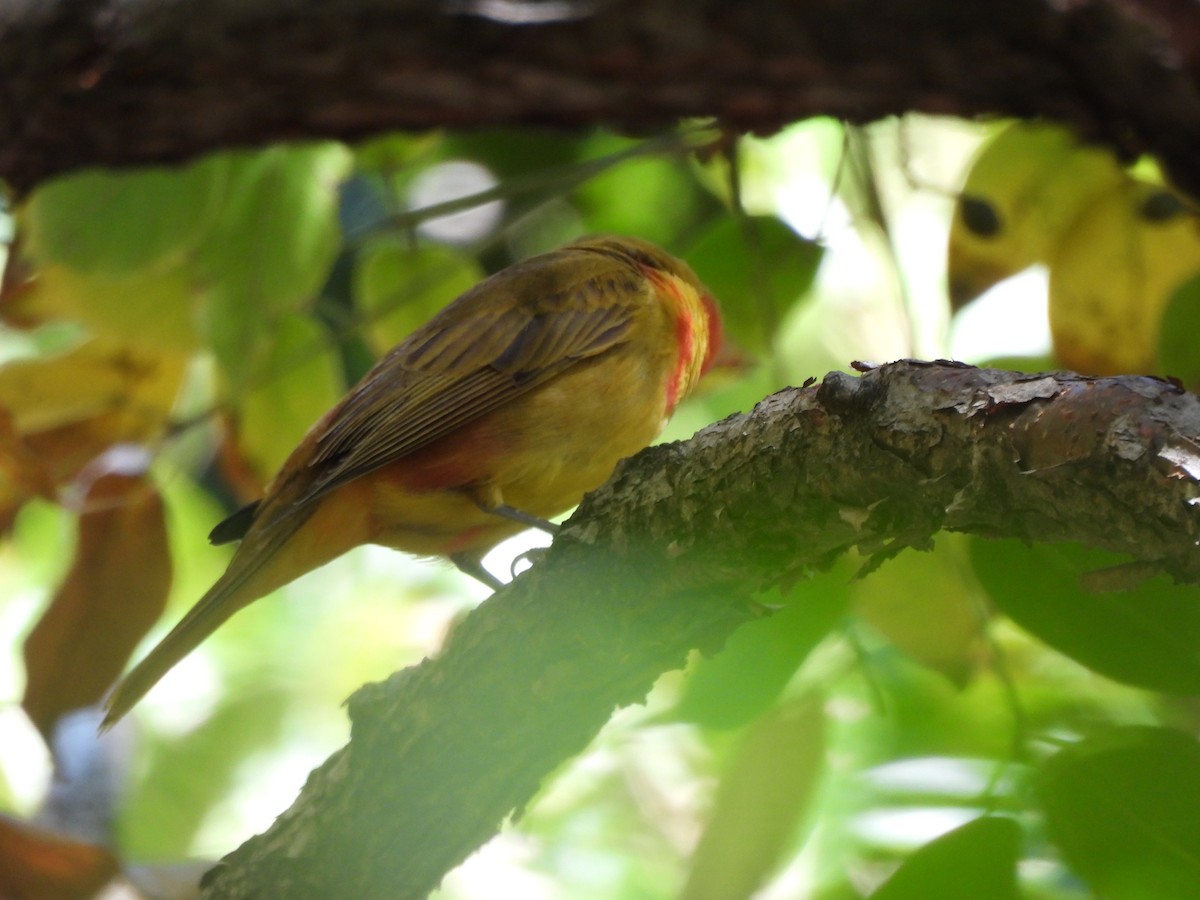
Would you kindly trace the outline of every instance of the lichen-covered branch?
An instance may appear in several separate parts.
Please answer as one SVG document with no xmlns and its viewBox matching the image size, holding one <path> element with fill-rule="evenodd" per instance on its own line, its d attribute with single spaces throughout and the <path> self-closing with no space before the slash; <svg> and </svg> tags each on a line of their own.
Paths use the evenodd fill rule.
<svg viewBox="0 0 1200 900">
<path fill-rule="evenodd" d="M 1183 188 L 1200 187 L 1200 9 L 1192 4 L 1137 0 L 1048 3 L 1043 0 L 918 0 L 882 4 L 869 0 L 740 0 L 147 0 L 9 0 L 0 10 L 0 178 L 22 193 L 50 175 L 89 165 L 128 165 L 180 161 L 212 148 L 326 137 L 353 139 L 388 130 L 520 125 L 578 128 L 604 124 L 640 132 L 670 127 L 682 117 L 715 117 L 733 129 L 768 132 L 801 118 L 824 114 L 861 122 L 902 113 L 1041 115 L 1075 123 L 1082 132 L 1133 154 L 1152 152 L 1165 162 Z"/>
<path fill-rule="evenodd" d="M 352 741 L 312 775 L 296 804 L 267 831 L 231 854 L 208 878 L 206 897 L 420 897 L 524 806 L 550 771 L 583 749 L 616 707 L 640 701 L 660 674 L 682 665 L 692 648 L 712 652 L 740 624 L 758 613 L 751 603 L 755 589 L 799 578 L 854 546 L 877 559 L 909 546 L 926 547 L 941 528 L 1048 541 L 1071 540 L 1118 550 L 1187 581 L 1200 582 L 1200 398 L 1151 377 L 1093 379 L 1062 373 L 1034 376 L 941 363 L 902 362 L 781 392 L 681 443 L 652 448 L 624 464 L 611 481 L 585 501 L 538 564 L 467 617 L 439 656 L 362 690 L 351 700 Z"/>
</svg>

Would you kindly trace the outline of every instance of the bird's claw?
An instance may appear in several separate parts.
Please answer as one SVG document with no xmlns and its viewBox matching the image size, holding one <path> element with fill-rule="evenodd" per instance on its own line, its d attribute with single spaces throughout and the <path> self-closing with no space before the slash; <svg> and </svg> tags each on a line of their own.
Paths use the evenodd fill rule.
<svg viewBox="0 0 1200 900">
<path fill-rule="evenodd" d="M 530 567 L 537 564 L 546 554 L 548 548 L 540 547 L 527 550 L 516 556 L 512 561 L 510 567 L 510 578 L 515 579 L 519 573 L 517 572 L 518 565 L 524 562 Z M 525 572 L 528 568 L 520 570 Z"/>
</svg>

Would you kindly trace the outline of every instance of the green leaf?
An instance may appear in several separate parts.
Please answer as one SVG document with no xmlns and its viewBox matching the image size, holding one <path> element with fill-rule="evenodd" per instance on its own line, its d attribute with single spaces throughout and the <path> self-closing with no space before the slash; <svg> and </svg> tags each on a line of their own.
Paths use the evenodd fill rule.
<svg viewBox="0 0 1200 900">
<path fill-rule="evenodd" d="M 1083 589 L 1080 579 L 1086 573 L 1108 568 L 1122 562 L 1116 555 L 1071 544 L 1025 546 L 1015 540 L 991 541 L 973 540 L 970 553 L 975 571 L 996 605 L 1016 623 L 1051 646 L 1092 669 L 1118 681 L 1163 692 L 1188 695 L 1200 693 L 1200 592 L 1195 587 L 1172 584 L 1161 575 L 1126 591 L 1092 592 Z"/>
<path fill-rule="evenodd" d="M 80 273 L 63 265 L 48 265 L 40 270 L 31 291 L 25 296 L 29 303 L 26 308 L 40 319 L 51 321 L 66 320 L 80 323 L 92 334 L 113 339 L 146 352 L 192 353 L 201 342 L 197 312 L 206 298 L 198 291 L 183 266 L 172 266 L 122 277 L 112 277 Z"/>
<path fill-rule="evenodd" d="M 694 854 L 681 900 L 740 900 L 753 894 L 767 879 L 780 860 L 811 803 L 824 766 L 826 748 L 823 694 L 807 693 L 769 712 L 749 727 L 728 762 L 717 789 L 713 810 Z"/>
<path fill-rule="evenodd" d="M 834 573 L 800 585 L 786 601 L 789 605 L 770 615 L 742 627 L 728 640 L 723 650 L 713 657 L 701 659 L 692 667 L 674 717 L 713 729 L 729 729 L 739 727 L 763 714 L 776 699 L 811 651 L 832 631 L 846 611 L 849 593 L 844 574 Z M 780 602 L 768 597 L 759 599 L 762 603 Z"/>
<path fill-rule="evenodd" d="M 435 131 L 415 134 L 395 132 L 372 137 L 357 145 L 354 150 L 356 168 L 387 173 L 406 168 L 424 159 L 431 159 L 444 139 L 442 133 Z"/>
<path fill-rule="evenodd" d="M 219 286 L 270 309 L 294 309 L 311 298 L 322 282 L 340 245 L 337 218 L 338 188 L 342 179 L 348 174 L 351 156 L 340 144 L 326 143 L 299 147 L 275 147 L 253 154 L 237 154 L 232 161 L 232 172 L 227 199 L 201 250 L 201 263 L 209 273 L 219 276 Z"/>
<path fill-rule="evenodd" d="M 270 341 L 271 319 L 261 307 L 240 297 L 233 291 L 215 291 L 209 296 L 202 313 L 203 332 L 207 346 L 212 352 L 221 371 L 227 392 L 235 396 L 249 388 L 253 373 L 262 363 L 262 355 L 267 352 Z"/>
<path fill-rule="evenodd" d="M 468 159 L 487 167 L 502 181 L 524 173 L 545 173 L 571 164 L 587 151 L 595 138 L 553 131 L 534 131 L 530 129 L 508 129 L 500 128 L 466 131 L 446 134 L 439 148 L 438 159 L 443 160 Z"/>
<path fill-rule="evenodd" d="M 209 224 L 225 188 L 228 172 L 228 158 L 217 155 L 180 169 L 159 167 L 127 172 L 113 172 L 95 169 L 53 180 L 37 190 L 20 213 L 28 251 L 40 264 L 58 263 L 84 274 L 112 277 L 127 276 L 155 266 L 179 260 L 197 242 Z"/>
<path fill-rule="evenodd" d="M 326 277 L 340 245 L 337 216 L 338 184 L 347 172 L 351 156 L 340 144 L 329 143 L 295 147 L 274 147 L 257 153 L 239 153 L 231 156 L 229 188 L 226 199 L 196 254 L 197 277 L 212 291 L 208 312 L 208 338 L 228 379 L 236 388 L 262 363 L 263 341 L 280 315 L 306 308 Z"/>
<path fill-rule="evenodd" d="M 685 256 L 699 277 L 721 303 L 727 331 L 735 342 L 751 352 L 762 355 L 770 351 L 778 328 L 784 317 L 809 291 L 823 254 L 822 246 L 801 237 L 774 216 L 756 216 L 741 220 L 724 214 L 716 219 L 689 248 Z"/>
<path fill-rule="evenodd" d="M 250 385 L 237 397 L 238 445 L 260 474 L 268 476 L 276 470 L 309 429 L 339 398 L 344 388 L 339 361 L 333 345 L 323 327 L 305 316 L 293 315 L 278 322 L 272 329 L 273 340 Z"/>
<path fill-rule="evenodd" d="M 965 541 L 958 535 L 942 534 L 931 551 L 907 550 L 850 586 L 855 614 L 915 661 L 944 675 L 957 686 L 964 687 L 970 682 L 983 657 L 983 625 L 977 585 L 970 572 Z"/>
<path fill-rule="evenodd" d="M 659 156 L 640 156 L 623 162 L 587 180 L 574 196 L 589 232 L 597 233 L 634 234 L 667 246 L 696 219 L 711 199 L 701 188 L 689 166 L 680 161 Z M 600 134 L 590 144 L 588 156 L 594 158 L 629 149 L 637 143 Z"/>
<path fill-rule="evenodd" d="M 1197 800 L 1200 796 L 1200 746 L 1192 737 L 1170 729 L 1138 726 L 1118 728 L 1065 749 L 1045 763 L 1039 785 L 1050 832 L 1072 868 L 1090 884 L 1097 896 L 1119 900 L 1170 900 L 1196 897 L 1200 878 L 1200 818 L 1197 814 Z"/>
<path fill-rule="evenodd" d="M 1021 838 L 1021 828 L 1011 818 L 983 816 L 945 834 L 919 849 L 871 896 L 872 900 L 960 900 L 969 896 L 973 900 L 1015 900 L 1018 896 L 1016 882 L 1016 866 Z"/>
<path fill-rule="evenodd" d="M 978 365 L 982 367 L 1005 369 L 1026 373 L 1038 373 L 1056 369 L 1056 362 L 1051 356 L 1045 355 L 1036 356 L 1003 356 L 990 358 Z"/>
<path fill-rule="evenodd" d="M 485 274 L 475 259 L 451 248 L 435 245 L 410 248 L 391 240 L 375 242 L 359 255 L 353 275 L 353 297 L 367 324 L 366 332 L 375 351 L 381 353 L 392 347 L 451 301 L 482 279 Z"/>
<path fill-rule="evenodd" d="M 1200 275 L 1187 281 L 1173 293 L 1164 311 L 1161 322 L 1158 349 L 1158 371 L 1165 375 L 1177 378 L 1190 390 L 1200 389 L 1200 306 Z"/>
</svg>

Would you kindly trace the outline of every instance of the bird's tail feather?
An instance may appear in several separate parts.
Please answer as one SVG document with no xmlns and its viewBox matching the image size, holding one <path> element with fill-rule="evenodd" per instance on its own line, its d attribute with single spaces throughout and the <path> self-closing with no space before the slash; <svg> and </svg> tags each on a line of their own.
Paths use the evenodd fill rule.
<svg viewBox="0 0 1200 900">
<path fill-rule="evenodd" d="M 232 584 L 222 577 L 152 651 L 117 683 L 105 702 L 105 717 L 100 727 L 101 731 L 106 731 L 125 715 L 163 676 L 244 604 L 227 602 L 245 579 L 238 579 Z"/>
<path fill-rule="evenodd" d="M 236 612 L 254 600 L 300 573 L 296 573 L 273 583 L 247 584 L 269 562 L 303 522 L 305 517 L 246 538 L 227 570 L 182 619 L 140 662 L 115 685 L 105 702 L 105 717 L 100 727 L 102 733 L 118 722 L 164 675 Z"/>
</svg>

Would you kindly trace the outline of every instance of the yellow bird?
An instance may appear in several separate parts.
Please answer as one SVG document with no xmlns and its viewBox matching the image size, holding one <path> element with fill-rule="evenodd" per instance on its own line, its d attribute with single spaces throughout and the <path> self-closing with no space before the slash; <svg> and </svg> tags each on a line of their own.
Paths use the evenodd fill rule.
<svg viewBox="0 0 1200 900">
<path fill-rule="evenodd" d="M 529 259 L 498 272 L 459 297 L 393 349 L 305 436 L 267 488 L 264 497 L 218 525 L 210 536 L 215 543 L 242 539 L 225 573 L 173 629 L 114 689 L 108 698 L 104 729 L 112 726 L 181 659 L 239 609 L 359 545 L 372 542 L 415 554 L 447 556 L 463 570 L 496 587 L 480 561 L 503 538 L 570 508 L 609 477 L 617 462 L 648 445 L 713 361 L 723 337 L 717 304 L 686 264 L 645 241 L 621 237 L 591 237 Z"/>
</svg>

